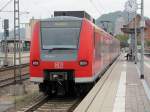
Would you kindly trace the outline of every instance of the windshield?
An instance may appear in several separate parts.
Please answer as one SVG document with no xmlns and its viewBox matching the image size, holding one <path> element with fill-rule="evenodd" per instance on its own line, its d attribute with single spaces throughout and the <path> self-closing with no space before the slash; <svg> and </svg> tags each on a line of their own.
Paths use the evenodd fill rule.
<svg viewBox="0 0 150 112">
<path fill-rule="evenodd" d="M 77 21 L 76 23 L 70 22 L 49 22 L 49 24 L 43 24 L 41 28 L 41 37 L 42 49 L 50 49 L 61 48 L 59 49 L 64 48 L 76 49 L 78 48 L 78 44 L 80 32 L 81 22 Z"/>
</svg>

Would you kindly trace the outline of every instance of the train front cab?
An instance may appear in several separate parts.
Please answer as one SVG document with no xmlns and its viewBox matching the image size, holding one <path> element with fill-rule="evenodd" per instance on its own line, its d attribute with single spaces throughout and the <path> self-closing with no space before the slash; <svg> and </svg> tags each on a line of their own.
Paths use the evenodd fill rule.
<svg viewBox="0 0 150 112">
<path fill-rule="evenodd" d="M 67 26 L 65 33 L 63 28 L 62 25 L 67 24 L 69 25 L 68 23 L 64 22 L 60 23 L 58 22 L 54 24 L 54 20 L 52 23 L 44 21 L 43 23 L 41 22 L 36 23 L 35 28 L 34 26 L 33 36 L 31 44 L 30 67 L 30 72 L 31 76 L 30 77 L 31 81 L 35 82 L 40 83 L 40 90 L 44 92 L 47 91 L 55 92 L 59 89 L 56 87 L 63 85 L 67 92 L 71 91 L 74 87 L 76 88 L 80 88 L 79 90 L 83 89 L 81 85 L 85 85 L 93 82 L 93 78 L 92 74 L 93 74 L 92 68 L 93 56 L 93 33 L 93 27 L 89 21 L 85 19 L 82 19 L 79 29 L 77 27 L 76 30 L 78 33 L 78 37 L 75 38 L 78 40 L 70 40 L 69 37 L 66 39 L 62 38 L 63 35 L 58 33 L 57 30 L 61 33 L 68 35 L 73 32 L 71 31 L 72 27 L 71 28 Z M 57 45 L 53 45 L 51 41 L 53 40 L 53 39 L 59 43 Z M 51 25 L 61 25 L 61 28 L 60 26 L 58 27 L 62 29 L 56 29 L 58 28 Z M 65 46 L 72 41 L 73 45 L 71 45 Z M 60 37 L 56 39 L 55 35 L 59 35 Z M 60 43 L 63 43 L 64 41 L 64 45 L 60 45 Z M 70 41 L 66 43 L 66 41 L 68 40 Z M 60 38 L 61 36 L 62 41 Z M 52 36 L 49 35 L 54 35 Z"/>
</svg>

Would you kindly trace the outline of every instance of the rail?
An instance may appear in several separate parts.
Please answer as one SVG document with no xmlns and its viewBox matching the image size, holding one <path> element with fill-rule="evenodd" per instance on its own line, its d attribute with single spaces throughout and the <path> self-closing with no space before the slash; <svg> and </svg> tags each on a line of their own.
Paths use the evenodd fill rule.
<svg viewBox="0 0 150 112">
<path fill-rule="evenodd" d="M 15 68 L 19 67 L 20 65 L 15 65 L 17 66 L 12 66 L 2 67 L 0 68 L 0 72 L 6 71 L 9 70 L 13 70 Z M 22 68 L 29 66 L 29 63 L 25 63 L 27 64 L 21 64 L 21 69 Z"/>
<path fill-rule="evenodd" d="M 73 112 L 73 111 L 77 105 L 81 102 L 81 99 L 79 98 L 64 98 L 66 97 L 62 98 L 51 98 L 48 96 L 46 96 L 44 97 L 37 102 L 28 107 L 24 108 L 20 111 L 17 112 L 32 112 L 36 111 L 40 112 L 41 110 L 41 112 L 46 111 L 58 112 L 59 109 L 59 111 L 68 112 Z"/>
<path fill-rule="evenodd" d="M 19 76 L 14 77 L 16 78 L 12 77 L 6 79 L 0 80 L 0 88 L 3 87 L 8 86 L 12 84 L 16 84 L 14 83 L 20 81 L 20 76 Z M 23 74 L 21 78 L 21 82 L 22 81 L 29 79 L 29 73 L 25 73 L 27 74 Z"/>
<path fill-rule="evenodd" d="M 39 100 L 39 101 L 33 104 L 27 108 L 24 109 L 26 110 L 20 111 L 18 112 L 33 112 L 34 111 L 42 105 L 46 103 L 48 101 L 49 97 L 50 96 L 45 95 L 47 96 L 45 96 L 40 99 Z"/>
</svg>

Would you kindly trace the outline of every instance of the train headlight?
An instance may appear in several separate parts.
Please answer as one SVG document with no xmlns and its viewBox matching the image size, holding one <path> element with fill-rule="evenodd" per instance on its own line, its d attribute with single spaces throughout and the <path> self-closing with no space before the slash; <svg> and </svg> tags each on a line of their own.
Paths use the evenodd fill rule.
<svg viewBox="0 0 150 112">
<path fill-rule="evenodd" d="M 37 60 L 33 60 L 35 61 L 32 61 L 32 65 L 35 66 L 39 66 L 40 64 L 41 63 Z"/>
<path fill-rule="evenodd" d="M 80 66 L 87 66 L 88 65 L 88 61 L 86 60 L 81 60 L 79 63 Z"/>
</svg>

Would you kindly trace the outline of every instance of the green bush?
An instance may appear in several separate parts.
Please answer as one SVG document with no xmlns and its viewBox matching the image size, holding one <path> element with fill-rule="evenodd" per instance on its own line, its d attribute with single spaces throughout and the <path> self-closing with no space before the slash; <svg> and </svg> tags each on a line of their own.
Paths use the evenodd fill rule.
<svg viewBox="0 0 150 112">
<path fill-rule="evenodd" d="M 121 41 L 119 42 L 127 42 L 129 38 L 128 36 L 122 35 L 118 35 L 115 37 L 119 40 Z"/>
<path fill-rule="evenodd" d="M 150 40 L 147 40 L 146 43 L 147 47 L 150 47 Z"/>
</svg>

